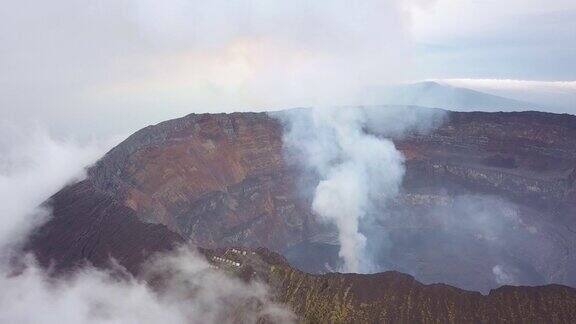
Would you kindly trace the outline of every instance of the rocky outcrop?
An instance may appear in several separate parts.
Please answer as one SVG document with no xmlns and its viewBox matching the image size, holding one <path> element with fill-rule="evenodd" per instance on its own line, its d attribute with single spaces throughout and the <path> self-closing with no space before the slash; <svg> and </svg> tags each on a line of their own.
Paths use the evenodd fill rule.
<svg viewBox="0 0 576 324">
<path fill-rule="evenodd" d="M 392 271 L 367 275 L 333 273 L 321 275 L 314 275 L 302 272 L 291 267 L 283 257 L 266 249 L 255 249 L 231 248 L 229 249 L 209 250 L 204 252 L 218 271 L 223 271 L 252 280 L 261 280 L 267 282 L 274 292 L 277 300 L 287 304 L 298 316 L 301 322 L 308 323 L 568 323 L 576 320 L 576 289 L 559 285 L 552 285 L 537 287 L 519 287 L 505 286 L 491 291 L 486 296 L 476 292 L 467 291 L 443 284 L 424 285 L 408 275 Z"/>
<path fill-rule="evenodd" d="M 396 272 L 389 272 L 367 275 L 333 273 L 315 276 L 284 267 L 273 267 L 273 276 L 281 282 L 280 299 L 288 304 L 309 323 L 516 323 L 569 323 L 576 320 L 576 290 L 565 286 L 555 285 L 536 287 L 519 287 L 505 286 L 491 291 L 487 296 L 441 284 L 423 285 L 410 276 Z"/>
</svg>

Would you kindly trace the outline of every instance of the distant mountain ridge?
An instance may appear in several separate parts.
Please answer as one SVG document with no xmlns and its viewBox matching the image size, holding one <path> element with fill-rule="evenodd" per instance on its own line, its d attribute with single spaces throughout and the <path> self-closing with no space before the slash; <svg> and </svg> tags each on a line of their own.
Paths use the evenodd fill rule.
<svg viewBox="0 0 576 324">
<path fill-rule="evenodd" d="M 367 95 L 373 102 L 390 105 L 409 105 L 456 110 L 471 111 L 475 110 L 494 111 L 521 110 L 540 110 L 539 105 L 473 90 L 467 88 L 457 87 L 433 81 L 422 82 L 378 88 L 372 88 L 367 91 Z"/>
</svg>

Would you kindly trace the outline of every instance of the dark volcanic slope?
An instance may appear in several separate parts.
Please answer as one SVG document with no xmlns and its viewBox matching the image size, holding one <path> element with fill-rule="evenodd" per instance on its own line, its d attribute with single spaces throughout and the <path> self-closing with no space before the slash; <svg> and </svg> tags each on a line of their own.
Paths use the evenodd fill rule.
<svg viewBox="0 0 576 324">
<path fill-rule="evenodd" d="M 32 235 L 28 244 L 28 248 L 34 251 L 41 265 L 47 266 L 52 265 L 58 270 L 66 270 L 88 262 L 98 267 L 106 267 L 110 265 L 110 258 L 113 258 L 133 273 L 137 273 L 139 267 L 151 253 L 171 250 L 176 245 L 184 241 L 179 235 L 168 230 L 164 225 L 146 223 L 139 221 L 133 210 L 117 203 L 110 197 L 100 192 L 93 187 L 90 181 L 83 181 L 65 188 L 51 198 L 46 204 L 52 208 L 53 218 Z"/>
<path fill-rule="evenodd" d="M 366 275 L 333 273 L 322 275 L 310 275 L 291 268 L 286 264 L 278 263 L 270 268 L 271 282 L 275 284 L 280 292 L 280 300 L 290 305 L 296 313 L 303 317 L 310 323 L 570 323 L 576 321 L 576 290 L 565 286 L 553 285 L 534 287 L 519 287 L 505 286 L 491 291 L 487 296 L 441 284 L 423 285 L 412 277 L 398 272 L 389 272 Z"/>
<path fill-rule="evenodd" d="M 561 283 L 576 286 L 576 218 L 574 214 L 576 203 L 576 116 L 531 112 L 508 113 L 450 113 L 446 123 L 429 135 L 411 135 L 395 143 L 405 155 L 407 170 L 403 191 L 398 200 L 398 217 L 385 218 L 373 228 L 373 235 L 380 237 L 379 231 L 388 233 L 393 244 L 380 252 L 381 267 L 409 272 L 425 282 L 446 282 L 470 289 L 486 290 L 498 286 L 492 268 L 500 265 L 515 275 L 516 282 L 527 284 Z M 282 148 L 282 124 L 264 113 L 209 114 L 192 115 L 143 128 L 111 151 L 90 171 L 89 181 L 98 189 L 134 211 L 140 220 L 164 224 L 185 238 L 204 247 L 233 245 L 264 246 L 277 251 L 289 250 L 290 260 L 303 269 L 320 271 L 335 258 L 330 231 L 315 223 L 310 210 L 310 197 L 301 187 L 302 183 L 316 181 L 286 163 Z M 495 195 L 512 205 L 518 219 L 514 224 L 502 223 L 501 228 L 513 228 L 515 233 L 499 233 L 504 238 L 496 247 L 489 236 L 472 228 L 444 233 L 442 214 L 458 220 L 461 207 L 470 205 L 461 195 Z M 508 211 L 504 208 L 490 216 L 498 221 L 507 217 Z M 322 254 L 306 258 L 301 252 L 317 251 Z M 476 209 L 492 211 L 488 202 Z M 331 250 L 331 259 L 324 260 Z"/>
</svg>

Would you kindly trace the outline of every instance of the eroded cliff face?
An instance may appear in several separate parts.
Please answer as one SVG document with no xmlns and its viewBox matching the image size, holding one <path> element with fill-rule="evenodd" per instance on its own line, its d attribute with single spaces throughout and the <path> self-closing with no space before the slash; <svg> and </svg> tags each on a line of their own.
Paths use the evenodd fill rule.
<svg viewBox="0 0 576 324">
<path fill-rule="evenodd" d="M 436 181 L 446 182 L 451 181 L 460 183 L 473 189 L 505 195 L 510 198 L 533 206 L 537 206 L 573 204 L 570 194 L 574 184 L 570 178 L 576 167 L 576 144 L 573 139 L 576 134 L 576 117 L 568 115 L 561 115 L 533 112 L 520 113 L 451 113 L 449 122 L 431 134 L 424 136 L 413 136 L 401 141 L 399 146 L 409 158 L 409 163 L 429 162 L 422 165 L 409 166 L 409 170 L 420 171 L 412 174 L 432 176 Z"/>
<path fill-rule="evenodd" d="M 532 112 L 519 113 L 450 113 L 446 122 L 430 134 L 412 135 L 394 141 L 405 156 L 407 170 L 402 192 L 391 209 L 372 227 L 375 236 L 380 231 L 394 242 L 378 252 L 381 257 L 381 268 L 410 272 L 426 282 L 448 282 L 465 288 L 485 290 L 498 285 L 492 270 L 505 259 L 519 283 L 538 284 L 553 282 L 575 285 L 576 211 L 576 117 Z M 282 146 L 283 124 L 264 113 L 235 113 L 211 115 L 191 115 L 142 129 L 112 150 L 90 170 L 88 180 L 97 189 L 133 211 L 140 220 L 162 224 L 196 244 L 210 248 L 230 245 L 263 246 L 278 251 L 289 251 L 298 258 L 288 258 L 305 270 L 325 272 L 325 265 L 335 266 L 332 229 L 317 223 L 310 209 L 310 191 L 317 179 L 291 163 Z M 442 214 L 458 214 L 462 195 L 493 195 L 513 204 L 517 219 L 501 226 L 514 226 L 518 234 L 496 248 L 488 235 L 467 229 L 460 235 L 447 235 Z M 310 251 L 310 244 L 319 244 L 318 257 L 303 257 L 301 253 Z M 332 256 L 322 255 L 328 249 Z"/>
<path fill-rule="evenodd" d="M 525 111 L 525 113 L 451 113 L 449 121 L 431 134 L 424 136 L 411 136 L 396 143 L 408 158 L 405 182 L 405 197 L 414 212 L 402 213 L 408 219 L 403 223 L 414 224 L 416 229 L 403 228 L 404 233 L 393 232 L 405 241 L 425 237 L 424 241 L 430 248 L 396 245 L 389 256 L 404 259 L 405 266 L 396 269 L 412 273 L 425 282 L 447 282 L 440 273 L 450 274 L 452 284 L 471 289 L 487 291 L 485 287 L 495 287 L 494 267 L 505 262 L 514 274 L 516 283 L 537 284 L 552 282 L 576 285 L 576 273 L 572 270 L 576 266 L 575 247 L 576 209 L 573 176 L 576 164 L 576 117 Z M 470 216 L 480 217 L 480 221 L 470 223 L 489 231 L 476 231 L 465 227 L 460 232 L 469 236 L 467 240 L 451 231 L 449 235 L 436 235 L 446 227 L 439 213 L 454 214 L 451 218 L 464 217 L 474 209 Z M 506 207 L 499 208 L 499 202 L 475 206 L 487 196 L 505 200 Z M 462 195 L 472 195 L 473 199 L 462 199 Z M 431 208 L 436 209 L 435 213 L 426 212 Z M 449 251 L 441 256 L 438 251 Z M 496 222 L 508 217 L 509 221 Z"/>
<path fill-rule="evenodd" d="M 282 159 L 282 128 L 276 121 L 264 114 L 245 113 L 247 114 L 194 115 L 148 127 L 138 132 L 107 154 L 89 173 L 98 188 L 119 199 L 124 205 L 136 211 L 139 218 L 145 221 L 164 224 L 174 231 L 202 246 L 211 247 L 240 243 L 251 246 L 265 246 L 279 250 L 288 245 L 302 241 L 305 237 L 305 224 L 309 217 L 309 207 L 296 197 L 300 194 L 296 188 L 297 176 L 294 171 L 286 168 Z"/>
</svg>

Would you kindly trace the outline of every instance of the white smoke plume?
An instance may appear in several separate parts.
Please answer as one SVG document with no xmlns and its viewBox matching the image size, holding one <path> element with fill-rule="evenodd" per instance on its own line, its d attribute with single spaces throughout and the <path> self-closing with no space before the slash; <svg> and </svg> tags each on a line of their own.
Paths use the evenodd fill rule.
<svg viewBox="0 0 576 324">
<path fill-rule="evenodd" d="M 20 249 L 28 234 L 49 219 L 50 211 L 37 207 L 65 184 L 84 178 L 84 168 L 95 161 L 113 142 L 83 144 L 70 140 L 58 140 L 49 135 L 43 128 L 4 123 L 0 129 L 0 214 L 2 225 L 0 229 L 0 288 L 0 322 L 5 323 L 236 323 L 255 323 L 258 319 L 265 318 L 277 323 L 291 323 L 294 319 L 292 313 L 272 302 L 266 286 L 258 283 L 246 283 L 210 268 L 208 263 L 196 252 L 184 248 L 169 255 L 158 255 L 145 266 L 145 276 L 136 279 L 119 266 L 109 272 L 87 266 L 68 276 L 52 276 L 50 272 L 36 265 L 32 255 L 27 255 L 22 259 L 23 269 L 13 269 L 11 261 L 22 253 Z M 156 282 L 159 287 L 152 287 L 149 282 Z"/>
<path fill-rule="evenodd" d="M 339 255 L 344 262 L 343 272 L 370 272 L 375 270 L 371 260 L 366 254 L 366 236 L 358 230 L 361 220 L 368 215 L 375 200 L 381 204 L 395 197 L 400 188 L 404 173 L 404 158 L 390 139 L 382 136 L 400 136 L 407 131 L 425 131 L 441 122 L 444 115 L 442 111 L 432 110 L 417 111 L 401 107 L 385 107 L 349 108 L 326 108 L 292 111 L 284 115 L 287 129 L 284 139 L 284 144 L 288 151 L 301 157 L 300 163 L 317 174 L 320 180 L 314 192 L 312 208 L 320 219 L 335 224 L 338 230 L 340 248 Z"/>
<path fill-rule="evenodd" d="M 512 275 L 505 271 L 502 265 L 495 265 L 492 269 L 495 279 L 496 282 L 501 285 L 509 284 L 513 284 L 514 283 L 514 279 Z"/>
</svg>

